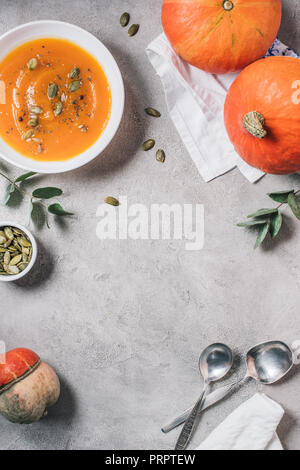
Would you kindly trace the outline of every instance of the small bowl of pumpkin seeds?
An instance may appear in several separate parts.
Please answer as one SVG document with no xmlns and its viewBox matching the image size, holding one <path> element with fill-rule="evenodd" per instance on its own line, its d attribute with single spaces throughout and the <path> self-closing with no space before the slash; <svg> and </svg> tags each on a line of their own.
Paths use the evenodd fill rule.
<svg viewBox="0 0 300 470">
<path fill-rule="evenodd" d="M 13 223 L 7 221 L 1 222 L 0 220 L 0 281 L 6 282 L 18 280 L 27 274 L 33 266 L 37 257 L 37 244 L 33 235 L 29 231 L 28 229 L 19 224 Z"/>
</svg>

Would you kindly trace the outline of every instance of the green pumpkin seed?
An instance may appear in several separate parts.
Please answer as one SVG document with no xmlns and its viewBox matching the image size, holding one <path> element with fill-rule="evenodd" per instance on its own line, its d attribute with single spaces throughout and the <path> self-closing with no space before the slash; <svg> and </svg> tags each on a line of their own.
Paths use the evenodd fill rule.
<svg viewBox="0 0 300 470">
<path fill-rule="evenodd" d="M 38 64 L 38 62 L 36 58 L 32 58 L 28 61 L 27 66 L 30 71 L 31 71 L 35 70 Z"/>
<path fill-rule="evenodd" d="M 5 241 L 7 241 L 5 236 L 0 236 L 0 245 L 4 245 L 3 244 L 7 242 Z"/>
<path fill-rule="evenodd" d="M 10 264 L 7 268 L 7 272 L 10 274 L 15 275 L 19 274 L 20 271 L 18 267 L 16 266 L 10 266 Z"/>
<path fill-rule="evenodd" d="M 38 126 L 38 120 L 37 118 L 33 118 L 29 120 L 28 123 L 29 126 L 34 128 Z"/>
<path fill-rule="evenodd" d="M 160 116 L 161 118 L 161 113 L 157 110 L 151 107 L 149 107 L 145 109 L 145 112 L 149 115 L 153 117 L 159 118 Z"/>
<path fill-rule="evenodd" d="M 137 34 L 137 33 L 139 29 L 139 24 L 135 24 L 131 25 L 131 26 L 128 31 L 128 35 L 131 37 Z"/>
<path fill-rule="evenodd" d="M 3 264 L 7 265 L 9 264 L 11 259 L 11 255 L 10 255 L 9 251 L 6 251 L 5 255 L 4 253 Z"/>
<path fill-rule="evenodd" d="M 22 255 L 16 255 L 18 256 L 14 256 L 9 263 L 10 266 L 14 266 L 18 264 L 22 259 Z"/>
<path fill-rule="evenodd" d="M 43 113 L 43 109 L 42 108 L 38 106 L 35 106 L 31 108 L 30 111 L 33 114 L 41 114 Z"/>
<path fill-rule="evenodd" d="M 104 202 L 111 205 L 115 206 L 119 206 L 120 203 L 119 202 L 116 198 L 108 196 L 109 197 L 105 197 Z"/>
<path fill-rule="evenodd" d="M 130 16 L 129 13 L 125 12 L 121 15 L 120 20 L 120 24 L 122 27 L 126 27 L 128 24 L 130 20 Z"/>
<path fill-rule="evenodd" d="M 55 116 L 59 116 L 62 112 L 63 108 L 63 106 L 61 102 L 57 102 L 55 105 L 54 110 L 54 114 Z"/>
<path fill-rule="evenodd" d="M 4 232 L 7 239 L 12 240 L 14 239 L 14 235 L 10 227 L 5 227 Z"/>
<path fill-rule="evenodd" d="M 154 147 L 155 145 L 155 140 L 153 139 L 149 139 L 143 143 L 142 147 L 144 151 L 148 151 Z"/>
<path fill-rule="evenodd" d="M 18 270 L 19 268 L 20 272 L 24 271 L 26 269 L 28 265 L 28 263 L 19 263 L 18 266 Z"/>
<path fill-rule="evenodd" d="M 25 238 L 23 237 L 21 238 L 22 237 L 18 238 L 18 243 L 23 247 L 31 247 L 31 243 Z"/>
<path fill-rule="evenodd" d="M 55 83 L 50 83 L 48 86 L 48 95 L 49 99 L 52 99 L 56 97 L 58 93 L 58 85 Z"/>
<path fill-rule="evenodd" d="M 78 88 L 79 90 L 81 86 L 81 82 L 80 80 L 76 80 L 72 82 L 71 82 L 69 86 L 69 91 L 74 92 L 78 90 Z"/>
<path fill-rule="evenodd" d="M 69 74 L 69 78 L 72 79 L 79 77 L 80 73 L 80 68 L 78 67 L 74 67 L 70 73 Z"/>
<path fill-rule="evenodd" d="M 23 139 L 24 140 L 26 141 L 27 140 L 31 138 L 34 134 L 34 130 L 32 129 L 28 131 L 24 134 Z"/>
<path fill-rule="evenodd" d="M 158 149 L 160 150 L 157 150 L 156 155 L 156 160 L 159 162 L 163 163 L 165 160 L 165 153 L 162 149 Z"/>
</svg>

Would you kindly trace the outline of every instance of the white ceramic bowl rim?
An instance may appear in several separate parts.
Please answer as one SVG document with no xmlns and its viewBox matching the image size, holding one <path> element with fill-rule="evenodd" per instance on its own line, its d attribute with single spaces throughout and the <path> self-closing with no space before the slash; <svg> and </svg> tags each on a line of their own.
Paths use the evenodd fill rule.
<svg viewBox="0 0 300 470">
<path fill-rule="evenodd" d="M 69 23 L 52 20 L 42 20 L 23 24 L 7 32 L 0 37 L 0 61 L 4 60 L 8 53 L 20 45 L 34 39 L 51 37 L 69 40 L 89 52 L 99 63 L 103 69 L 106 75 L 111 88 L 112 102 L 111 115 L 108 123 L 105 129 L 96 142 L 89 148 L 77 156 L 69 160 L 53 162 L 44 162 L 31 159 L 23 156 L 17 152 L 12 148 L 0 137 L 0 157 L 20 168 L 30 171 L 34 171 L 40 173 L 60 173 L 76 169 L 86 164 L 98 156 L 107 146 L 116 134 L 122 118 L 124 108 L 125 96 L 124 86 L 121 74 L 118 66 L 112 55 L 102 42 L 93 35 L 80 27 Z"/>
<path fill-rule="evenodd" d="M 9 282 L 21 279 L 23 277 L 27 274 L 28 274 L 34 265 L 36 261 L 38 252 L 38 247 L 34 236 L 33 235 L 27 228 L 20 224 L 10 221 L 0 221 L 0 229 L 7 226 L 20 229 L 21 230 L 27 235 L 30 240 L 32 244 L 32 256 L 31 260 L 26 269 L 21 272 L 18 274 L 14 275 L 10 275 L 4 276 L 5 275 L 0 275 L 0 282 Z"/>
</svg>

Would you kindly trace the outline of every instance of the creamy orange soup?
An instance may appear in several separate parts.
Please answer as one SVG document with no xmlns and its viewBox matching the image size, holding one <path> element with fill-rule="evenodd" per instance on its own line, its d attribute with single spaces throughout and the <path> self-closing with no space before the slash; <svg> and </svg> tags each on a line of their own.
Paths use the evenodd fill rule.
<svg viewBox="0 0 300 470">
<path fill-rule="evenodd" d="M 5 141 L 9 145 L 22 155 L 41 161 L 58 161 L 70 159 L 88 149 L 99 137 L 107 125 L 111 110 L 111 94 L 109 84 L 105 74 L 98 62 L 87 52 L 69 41 L 51 38 L 43 38 L 26 43 L 12 51 L 0 64 L 0 80 L 4 83 L 5 91 L 0 98 L 0 135 Z"/>
</svg>

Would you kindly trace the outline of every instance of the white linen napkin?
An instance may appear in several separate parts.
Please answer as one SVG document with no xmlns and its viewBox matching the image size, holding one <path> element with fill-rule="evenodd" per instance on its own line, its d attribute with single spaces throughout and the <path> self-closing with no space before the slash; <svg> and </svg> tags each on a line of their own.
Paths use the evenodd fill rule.
<svg viewBox="0 0 300 470">
<path fill-rule="evenodd" d="M 284 450 L 276 433 L 277 428 L 284 414 L 284 410 L 280 405 L 263 394 L 258 393 L 239 407 L 219 425 L 201 445 L 195 450 Z"/>
<path fill-rule="evenodd" d="M 261 178 L 263 173 L 245 163 L 235 151 L 227 135 L 223 118 L 223 110 L 226 94 L 230 86 L 238 74 L 214 75 L 207 73 L 188 64 L 176 54 L 165 35 L 163 33 L 147 46 L 146 52 L 154 68 L 162 80 L 169 112 L 174 124 L 197 168 L 203 179 L 207 182 L 231 170 L 237 166 L 243 175 L 252 183 Z M 285 55 L 298 57 L 294 52 L 277 39 L 267 55 Z"/>
</svg>

